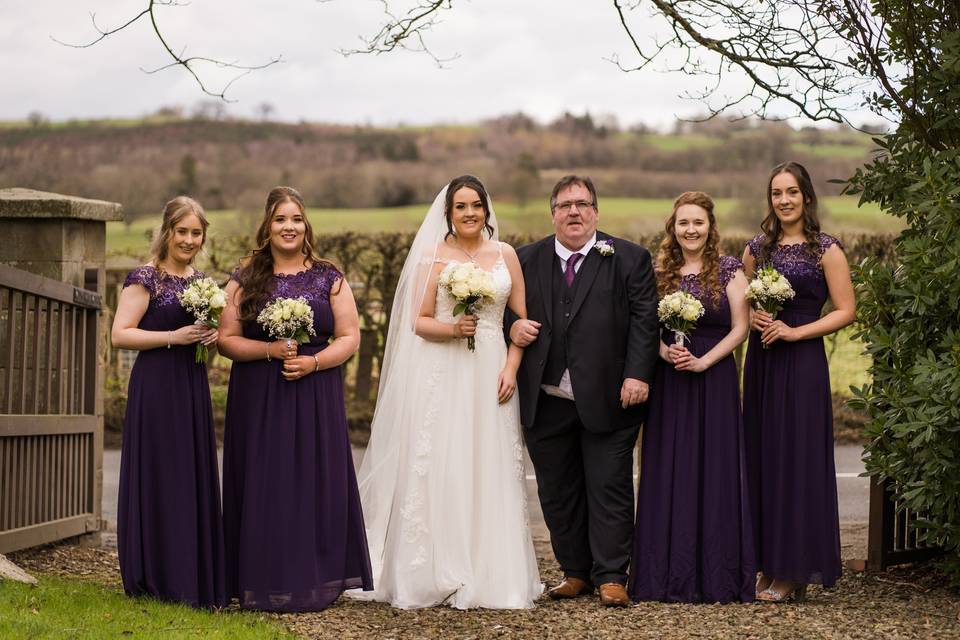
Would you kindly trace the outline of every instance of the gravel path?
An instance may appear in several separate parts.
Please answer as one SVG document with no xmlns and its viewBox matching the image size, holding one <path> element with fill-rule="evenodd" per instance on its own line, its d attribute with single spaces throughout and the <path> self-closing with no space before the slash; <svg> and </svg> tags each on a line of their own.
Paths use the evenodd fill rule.
<svg viewBox="0 0 960 640">
<path fill-rule="evenodd" d="M 647 602 L 628 609 L 605 609 L 595 597 L 557 603 L 544 597 L 532 611 L 458 611 L 447 608 L 401 611 L 382 604 L 360 603 L 342 599 L 324 612 L 270 616 L 305 638 L 373 639 L 378 638 L 584 638 L 588 639 L 627 638 L 834 638 L 864 639 L 885 638 L 960 638 L 960 596 L 939 586 L 937 574 L 927 565 L 868 576 L 847 571 L 834 590 L 810 589 L 807 603 L 783 605 L 671 605 Z M 121 588 L 115 549 L 56 545 L 11 554 L 11 559 L 32 572 L 77 577 Z M 842 532 L 844 558 L 865 557 L 866 528 L 862 525 L 844 525 Z M 535 539 L 543 577 L 549 584 L 560 578 L 545 535 L 541 530 Z"/>
</svg>

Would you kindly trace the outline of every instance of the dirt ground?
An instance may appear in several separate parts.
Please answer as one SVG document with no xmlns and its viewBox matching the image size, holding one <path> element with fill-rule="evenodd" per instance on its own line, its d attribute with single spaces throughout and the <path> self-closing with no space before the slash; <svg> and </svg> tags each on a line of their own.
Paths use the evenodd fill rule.
<svg viewBox="0 0 960 640">
<path fill-rule="evenodd" d="M 535 609 L 518 611 L 473 610 L 464 612 L 444 607 L 408 611 L 396 610 L 386 605 L 342 600 L 321 613 L 270 615 L 274 619 L 305 638 L 377 639 L 382 638 L 532 638 L 545 639 L 574 638 L 599 639 L 616 638 L 838 638 L 861 639 L 888 638 L 960 638 L 960 595 L 941 586 L 939 576 L 930 565 L 902 567 L 884 574 L 868 575 L 847 570 L 833 590 L 811 587 L 806 603 L 775 605 L 688 605 L 645 603 L 626 609 L 604 609 L 595 596 L 557 602 L 542 598 Z M 98 582 L 120 589 L 116 549 L 55 545 L 12 554 L 11 559 L 35 574 L 65 575 Z M 865 557 L 866 526 L 848 524 L 842 528 L 842 552 L 845 560 Z M 535 532 L 542 579 L 550 585 L 560 578 L 544 529 Z"/>
</svg>

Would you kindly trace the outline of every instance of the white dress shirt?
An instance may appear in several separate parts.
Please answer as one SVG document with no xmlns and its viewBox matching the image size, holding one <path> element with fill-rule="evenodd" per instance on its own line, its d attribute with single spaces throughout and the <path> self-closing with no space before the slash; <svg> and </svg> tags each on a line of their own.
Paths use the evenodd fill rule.
<svg viewBox="0 0 960 640">
<path fill-rule="evenodd" d="M 577 253 L 582 256 L 574 266 L 575 273 L 578 273 L 587 255 L 596 243 L 596 233 L 594 233 L 590 239 L 578 251 L 572 251 L 563 245 L 555 237 L 555 252 L 559 258 L 561 273 L 566 271 L 568 261 L 573 254 Z M 575 399 L 570 378 L 569 369 L 565 369 L 558 385 L 549 385 L 545 384 L 541 385 L 542 390 L 549 395 L 566 399 L 571 401 Z"/>
</svg>

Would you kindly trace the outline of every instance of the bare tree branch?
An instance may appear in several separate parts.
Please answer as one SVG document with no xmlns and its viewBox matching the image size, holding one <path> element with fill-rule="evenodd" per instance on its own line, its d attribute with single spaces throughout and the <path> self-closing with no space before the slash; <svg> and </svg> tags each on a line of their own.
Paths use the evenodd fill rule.
<svg viewBox="0 0 960 640">
<path fill-rule="evenodd" d="M 627 5 L 619 0 L 612 0 L 618 19 L 640 61 L 634 69 L 646 68 L 666 51 L 698 49 L 717 56 L 719 63 L 713 70 L 687 61 L 679 69 L 692 76 L 714 76 L 718 81 L 713 89 L 708 89 L 695 97 L 701 100 L 715 98 L 720 86 L 719 80 L 727 73 L 735 72 L 747 78 L 753 86 L 740 96 L 728 99 L 719 105 L 706 104 L 710 114 L 714 115 L 733 106 L 746 107 L 746 115 L 770 116 L 772 108 L 779 103 L 789 104 L 799 114 L 814 120 L 844 121 L 844 104 L 851 88 L 849 63 L 841 56 L 833 55 L 843 44 L 826 20 L 803 0 L 782 0 L 778 2 L 755 2 L 748 0 L 650 0 L 656 12 L 667 24 L 672 34 L 670 42 L 658 42 L 655 50 L 649 53 L 640 45 L 626 13 L 640 4 Z"/>
<path fill-rule="evenodd" d="M 347 56 L 358 54 L 379 54 L 389 53 L 399 49 L 424 53 L 431 57 L 439 67 L 459 57 L 459 53 L 444 58 L 437 55 L 427 46 L 424 38 L 425 34 L 440 23 L 438 16 L 440 11 L 452 9 L 453 0 L 422 0 L 402 14 L 398 15 L 393 12 L 389 0 L 381 0 L 383 12 L 387 19 L 378 31 L 370 38 L 360 37 L 366 45 L 357 49 L 341 49 L 340 54 Z"/>
<path fill-rule="evenodd" d="M 233 102 L 225 95 L 233 83 L 253 71 L 267 68 L 282 61 L 282 56 L 275 57 L 264 63 L 257 65 L 245 65 L 202 56 L 185 56 L 185 47 L 179 54 L 174 51 L 165 38 L 157 21 L 156 8 L 161 7 L 179 7 L 188 4 L 177 0 L 148 0 L 147 7 L 119 26 L 109 29 L 103 29 L 96 23 L 96 14 L 90 13 L 92 25 L 99 36 L 88 42 L 79 44 L 67 43 L 51 36 L 52 40 L 62 45 L 75 48 L 89 48 L 109 37 L 132 26 L 145 18 L 149 20 L 153 32 L 172 62 L 153 69 L 140 68 L 144 73 L 151 74 L 175 67 L 182 67 L 195 81 L 204 93 L 227 102 Z M 218 90 L 210 88 L 203 80 L 197 67 L 201 64 L 208 64 L 217 68 L 237 70 L 239 73 L 229 80 Z"/>
</svg>

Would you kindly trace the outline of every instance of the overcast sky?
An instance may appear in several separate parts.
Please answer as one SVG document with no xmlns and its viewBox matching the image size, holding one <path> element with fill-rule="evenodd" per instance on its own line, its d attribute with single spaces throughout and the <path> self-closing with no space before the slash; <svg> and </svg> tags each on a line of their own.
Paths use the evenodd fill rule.
<svg viewBox="0 0 960 640">
<path fill-rule="evenodd" d="M 375 33 L 382 19 L 381 4 L 374 0 L 193 0 L 189 6 L 158 9 L 160 25 L 174 49 L 186 48 L 186 53 L 255 65 L 281 54 L 285 62 L 240 78 L 227 94 L 237 102 L 226 107 L 233 115 L 252 116 L 263 101 L 274 105 L 276 119 L 347 123 L 412 124 L 470 122 L 519 110 L 545 122 L 565 111 L 615 115 L 625 127 L 639 122 L 667 128 L 677 115 L 694 115 L 704 108 L 676 96 L 702 87 L 702 81 L 648 70 L 626 74 L 607 59 L 618 54 L 626 62 L 636 62 L 610 0 L 460 0 L 429 35 L 430 48 L 439 56 L 460 56 L 440 68 L 425 54 L 402 52 L 381 56 L 342 56 L 337 50 L 361 46 L 360 36 Z M 54 119 L 141 116 L 167 104 L 190 107 L 205 98 L 191 78 L 178 68 L 147 76 L 140 68 L 154 68 L 169 62 L 146 21 L 86 49 L 71 49 L 53 41 L 85 42 L 95 37 L 88 14 L 95 11 L 99 25 L 107 29 L 127 20 L 146 7 L 146 0 L 0 0 L 0 67 L 4 74 L 0 119 L 23 119 L 34 110 Z M 642 38 L 651 39 L 658 23 L 638 12 L 633 22 Z M 201 71 L 214 87 L 221 76 L 214 68 Z"/>
</svg>

